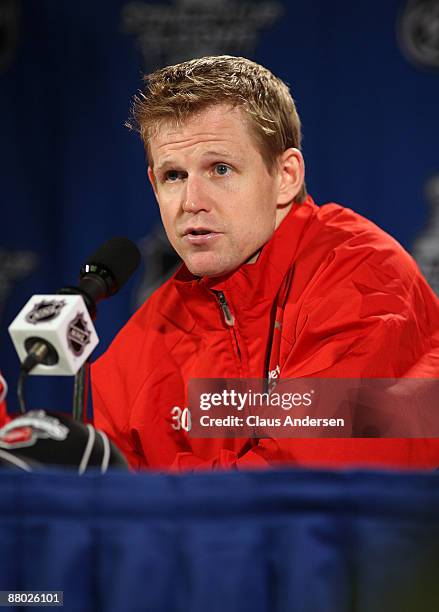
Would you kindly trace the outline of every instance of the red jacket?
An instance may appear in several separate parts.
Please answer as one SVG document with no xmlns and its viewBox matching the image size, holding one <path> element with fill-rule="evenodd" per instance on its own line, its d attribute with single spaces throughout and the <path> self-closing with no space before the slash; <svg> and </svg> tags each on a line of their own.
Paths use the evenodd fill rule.
<svg viewBox="0 0 439 612">
<path fill-rule="evenodd" d="M 152 295 L 123 328 L 106 353 L 92 366 L 95 424 L 107 432 L 134 467 L 184 469 L 264 466 L 278 464 L 317 466 L 395 466 L 409 468 L 439 466 L 439 439 L 196 439 L 172 428 L 171 408 L 186 406 L 186 385 L 190 378 L 267 378 L 267 371 L 279 366 L 281 378 L 314 377 L 364 378 L 371 377 L 439 377 L 439 302 L 423 278 L 413 260 L 393 238 L 353 211 L 332 203 L 318 208 L 309 197 L 304 204 L 294 205 L 254 264 L 246 264 L 225 278 L 194 278 L 184 266 Z M 226 300 L 226 308 L 220 307 L 221 292 Z"/>
</svg>

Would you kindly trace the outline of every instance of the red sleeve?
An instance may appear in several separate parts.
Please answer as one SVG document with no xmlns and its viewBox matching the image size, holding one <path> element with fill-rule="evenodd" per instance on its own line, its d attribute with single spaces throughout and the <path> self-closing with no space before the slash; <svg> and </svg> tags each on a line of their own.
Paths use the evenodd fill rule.
<svg viewBox="0 0 439 612">
<path fill-rule="evenodd" d="M 7 415 L 6 408 L 6 403 L 5 401 L 1 403 L 0 404 L 0 427 L 1 427 L 6 424 L 7 421 L 9 420 Z"/>
<path fill-rule="evenodd" d="M 6 395 L 7 391 L 6 382 L 0 373 L 0 427 L 6 424 L 10 419 L 7 414 L 6 407 Z"/>
<path fill-rule="evenodd" d="M 93 387 L 93 408 L 94 416 L 93 423 L 96 429 L 104 431 L 123 454 L 131 467 L 134 469 L 138 469 L 142 467 L 146 467 L 146 463 L 142 455 L 134 448 L 133 440 L 127 428 L 123 429 L 115 424 L 111 414 L 108 410 L 95 384 Z"/>
</svg>

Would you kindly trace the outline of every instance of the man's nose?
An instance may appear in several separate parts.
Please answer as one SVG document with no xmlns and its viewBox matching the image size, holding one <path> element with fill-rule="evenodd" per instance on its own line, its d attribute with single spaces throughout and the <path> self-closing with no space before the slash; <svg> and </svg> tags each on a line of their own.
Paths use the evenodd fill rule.
<svg viewBox="0 0 439 612">
<path fill-rule="evenodd" d="M 183 195 L 182 207 L 185 212 L 196 213 L 202 211 L 211 211 L 211 205 L 207 187 L 204 183 L 203 178 L 198 176 L 188 176 L 185 183 L 185 189 Z"/>
</svg>

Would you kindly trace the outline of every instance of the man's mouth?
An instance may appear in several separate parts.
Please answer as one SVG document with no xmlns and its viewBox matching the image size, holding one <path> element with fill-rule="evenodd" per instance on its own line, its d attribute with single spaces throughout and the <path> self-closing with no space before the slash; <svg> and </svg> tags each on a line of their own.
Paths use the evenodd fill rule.
<svg viewBox="0 0 439 612">
<path fill-rule="evenodd" d="M 185 235 L 189 234 L 194 235 L 206 235 L 213 232 L 210 231 L 212 230 L 204 229 L 201 229 L 197 230 L 191 230 Z"/>
<path fill-rule="evenodd" d="M 209 228 L 189 228 L 184 232 L 183 237 L 189 242 L 195 244 L 203 244 L 221 235 L 221 233 L 216 231 Z"/>
</svg>

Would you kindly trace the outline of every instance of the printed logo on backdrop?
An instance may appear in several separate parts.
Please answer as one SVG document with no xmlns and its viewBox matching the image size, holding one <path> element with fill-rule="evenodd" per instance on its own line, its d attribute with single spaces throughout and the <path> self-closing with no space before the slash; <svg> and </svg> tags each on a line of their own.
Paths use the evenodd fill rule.
<svg viewBox="0 0 439 612">
<path fill-rule="evenodd" d="M 37 266 L 38 259 L 36 253 L 29 251 L 15 251 L 0 247 L 0 319 L 2 314 L 2 310 L 17 281 L 27 276 L 34 271 Z"/>
<path fill-rule="evenodd" d="M 134 35 L 143 59 L 143 68 L 148 71 L 158 67 L 176 63 L 192 58 L 207 55 L 219 55 L 223 54 L 251 56 L 256 47 L 260 31 L 270 28 L 282 15 L 283 8 L 280 2 L 273 0 L 214 0 L 175 0 L 171 3 L 149 3 L 137 1 L 128 2 L 121 11 L 122 27 L 128 33 Z"/>
<path fill-rule="evenodd" d="M 57 317 L 66 303 L 64 300 L 57 300 L 43 300 L 35 304 L 31 311 L 26 315 L 25 319 L 27 322 L 35 325 L 39 323 L 51 321 Z"/>
<path fill-rule="evenodd" d="M 67 336 L 68 346 L 75 356 L 80 356 L 84 351 L 86 345 L 90 343 L 91 333 L 84 318 L 82 313 L 78 313 L 77 315 L 68 326 L 67 331 Z"/>
<path fill-rule="evenodd" d="M 426 183 L 425 190 L 426 196 L 429 204 L 430 214 L 427 226 L 418 236 L 413 245 L 412 254 L 431 287 L 439 297 L 439 174 L 434 176 Z"/>
<path fill-rule="evenodd" d="M 399 17 L 397 29 L 400 46 L 402 51 L 409 61 L 422 68 L 439 70 L 439 4 L 438 0 L 408 0 Z"/>
<path fill-rule="evenodd" d="M 17 0 L 2 0 L 0 7 L 0 72 L 6 71 L 11 65 L 15 57 L 19 39 L 20 19 L 20 2 Z"/>
</svg>

